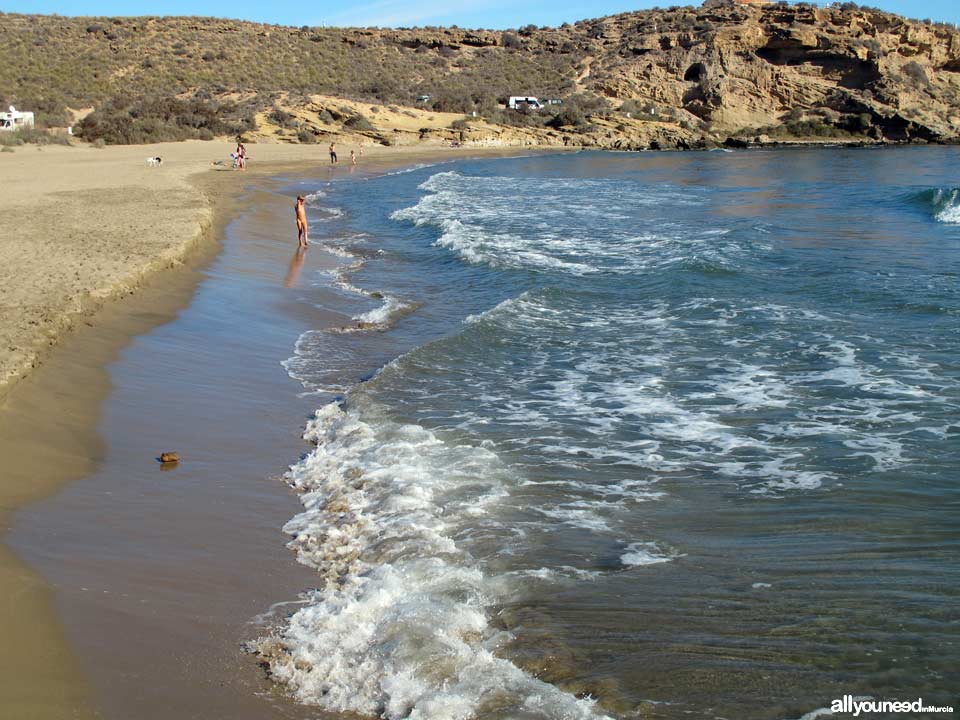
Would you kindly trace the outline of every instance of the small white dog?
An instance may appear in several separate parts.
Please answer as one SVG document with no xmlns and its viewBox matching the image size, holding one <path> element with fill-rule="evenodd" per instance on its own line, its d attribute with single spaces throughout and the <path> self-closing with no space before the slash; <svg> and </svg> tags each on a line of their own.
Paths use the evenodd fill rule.
<svg viewBox="0 0 960 720">
<path fill-rule="evenodd" d="M 147 166 L 154 167 L 158 167 L 162 165 L 162 157 L 151 157 L 146 159 Z"/>
</svg>

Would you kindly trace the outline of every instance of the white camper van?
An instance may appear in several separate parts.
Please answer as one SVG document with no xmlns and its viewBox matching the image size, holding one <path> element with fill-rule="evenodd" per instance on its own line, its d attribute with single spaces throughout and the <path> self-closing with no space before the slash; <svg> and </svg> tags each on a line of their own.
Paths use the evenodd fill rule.
<svg viewBox="0 0 960 720">
<path fill-rule="evenodd" d="M 9 111 L 0 113 L 0 131 L 14 131 L 21 128 L 34 127 L 34 112 L 18 112 L 14 106 L 10 106 Z"/>
<path fill-rule="evenodd" d="M 525 109 L 537 111 L 543 109 L 543 106 L 537 97 L 523 96 L 509 96 L 507 106 L 510 109 Z"/>
</svg>

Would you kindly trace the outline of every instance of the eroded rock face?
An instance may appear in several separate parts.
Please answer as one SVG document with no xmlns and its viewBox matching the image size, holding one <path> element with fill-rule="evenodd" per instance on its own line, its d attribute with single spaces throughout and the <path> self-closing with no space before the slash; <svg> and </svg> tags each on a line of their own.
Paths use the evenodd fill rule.
<svg viewBox="0 0 960 720">
<path fill-rule="evenodd" d="M 944 140 L 960 136 L 957 114 L 960 107 L 960 32 L 947 25 L 926 24 L 874 10 L 715 3 L 709 7 L 633 13 L 592 21 L 587 32 L 599 46 L 585 88 L 615 100 L 643 99 L 679 110 L 690 121 L 719 131 L 734 132 L 806 119 L 859 131 L 870 131 L 889 140 L 923 139 Z"/>
<path fill-rule="evenodd" d="M 805 5 L 782 5 L 756 0 L 709 0 L 703 6 L 627 13 L 556 28 L 527 28 L 519 33 L 449 29 L 386 31 L 382 38 L 410 46 L 461 48 L 466 47 L 499 48 L 519 53 L 549 54 L 562 52 L 570 58 L 576 90 L 607 98 L 615 108 L 627 101 L 650 103 L 666 122 L 681 126 L 668 133 L 662 127 L 637 128 L 629 125 L 611 145 L 602 132 L 587 132 L 587 141 L 606 146 L 645 146 L 654 141 L 670 146 L 690 141 L 692 137 L 725 136 L 784 124 L 801 132 L 804 127 L 834 127 L 878 140 L 953 140 L 960 137 L 960 32 L 948 25 L 914 21 L 876 10 Z M 543 140 L 561 142 L 561 138 L 545 133 Z"/>
<path fill-rule="evenodd" d="M 908 20 L 882 11 L 721 0 L 709 0 L 704 6 L 627 13 L 556 28 L 528 28 L 518 33 L 445 29 L 385 31 L 379 39 L 412 47 L 465 49 L 480 47 L 545 56 L 561 52 L 569 60 L 574 92 L 602 97 L 615 110 L 641 106 L 638 116 L 622 112 L 616 119 L 591 117 L 589 127 L 553 130 L 524 128 L 476 129 L 459 138 L 467 143 L 577 145 L 626 149 L 698 147 L 733 136 L 752 139 L 775 131 L 778 138 L 850 133 L 852 137 L 875 141 L 955 141 L 960 135 L 960 32 L 949 25 Z"/>
</svg>

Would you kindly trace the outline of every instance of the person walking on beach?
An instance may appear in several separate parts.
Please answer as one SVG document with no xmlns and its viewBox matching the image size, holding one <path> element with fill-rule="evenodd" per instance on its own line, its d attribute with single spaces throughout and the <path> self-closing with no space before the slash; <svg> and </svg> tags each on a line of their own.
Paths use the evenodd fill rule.
<svg viewBox="0 0 960 720">
<path fill-rule="evenodd" d="M 305 199 L 302 195 L 298 195 L 295 207 L 295 213 L 298 232 L 298 238 L 299 248 L 303 249 L 307 247 L 308 237 L 308 224 L 305 209 Z"/>
<path fill-rule="evenodd" d="M 350 153 L 351 165 L 355 165 L 357 164 L 357 160 L 355 151 L 351 149 Z"/>
<path fill-rule="evenodd" d="M 331 164 L 337 164 L 338 162 L 335 143 L 331 142 L 329 149 Z"/>
</svg>

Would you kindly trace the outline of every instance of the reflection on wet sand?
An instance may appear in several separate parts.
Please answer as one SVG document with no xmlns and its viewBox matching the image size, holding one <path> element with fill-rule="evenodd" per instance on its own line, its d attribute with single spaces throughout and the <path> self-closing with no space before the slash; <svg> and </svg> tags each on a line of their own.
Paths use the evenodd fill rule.
<svg viewBox="0 0 960 720">
<path fill-rule="evenodd" d="M 302 247 L 298 247 L 293 257 L 291 258 L 283 285 L 287 288 L 292 288 L 297 284 L 304 262 L 306 254 L 306 248 Z"/>
</svg>

